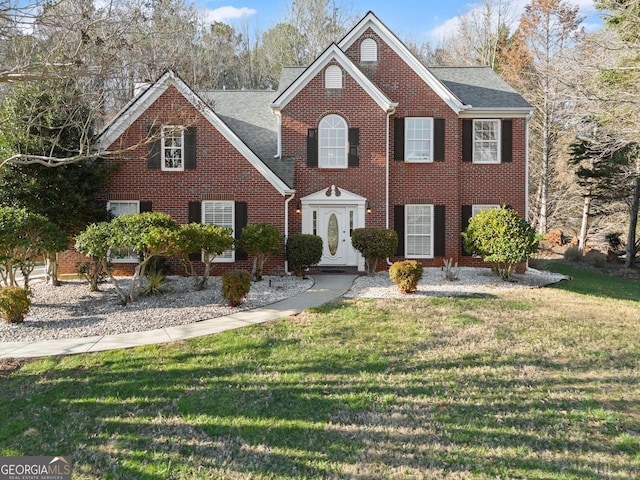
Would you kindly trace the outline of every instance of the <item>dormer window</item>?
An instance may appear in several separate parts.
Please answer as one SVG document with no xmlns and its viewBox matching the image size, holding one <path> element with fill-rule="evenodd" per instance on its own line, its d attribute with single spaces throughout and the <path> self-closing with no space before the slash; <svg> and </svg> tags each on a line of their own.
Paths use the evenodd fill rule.
<svg viewBox="0 0 640 480">
<path fill-rule="evenodd" d="M 378 48 L 377 42 L 371 38 L 367 38 L 362 41 L 360 48 L 361 62 L 378 62 Z"/>
<path fill-rule="evenodd" d="M 343 85 L 342 69 L 335 65 L 330 65 L 325 71 L 325 88 L 330 89 L 342 89 Z"/>
</svg>

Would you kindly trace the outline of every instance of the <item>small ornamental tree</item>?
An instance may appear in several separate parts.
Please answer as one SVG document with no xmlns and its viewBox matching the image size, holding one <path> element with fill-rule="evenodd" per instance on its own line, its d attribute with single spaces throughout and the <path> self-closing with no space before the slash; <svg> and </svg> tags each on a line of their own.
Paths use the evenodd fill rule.
<svg viewBox="0 0 640 480">
<path fill-rule="evenodd" d="M 253 262 L 252 277 L 254 281 L 261 281 L 264 264 L 269 256 L 281 253 L 282 249 L 282 242 L 280 234 L 278 230 L 275 226 L 265 223 L 258 223 L 256 224 L 249 224 L 244 227 L 238 242 L 238 247 L 244 250 L 249 254 L 253 256 Z"/>
<path fill-rule="evenodd" d="M 293 234 L 288 237 L 286 243 L 286 259 L 288 263 L 288 267 L 293 271 L 296 276 L 304 276 L 304 270 L 314 265 L 318 264 L 322 257 L 323 245 L 322 238 L 318 236 L 309 234 Z"/>
<path fill-rule="evenodd" d="M 501 279 L 506 280 L 510 278 L 518 264 L 526 261 L 530 255 L 537 251 L 539 237 L 530 225 L 512 209 L 501 208 L 485 210 L 472 217 L 467 228 L 462 234 L 465 249 L 478 255 L 486 262 L 490 264 L 492 269 Z"/>
<path fill-rule="evenodd" d="M 109 222 L 102 222 L 90 225 L 83 231 L 75 237 L 75 250 L 91 259 L 93 264 L 91 268 L 92 274 L 89 279 L 91 291 L 98 291 L 98 283 L 101 275 L 106 274 L 116 289 L 123 302 L 126 302 L 126 296 L 113 276 L 109 264 L 111 227 Z"/>
<path fill-rule="evenodd" d="M 362 228 L 354 229 L 351 236 L 352 246 L 362 254 L 365 259 L 367 271 L 367 275 L 374 275 L 376 271 L 378 261 L 391 257 L 396 252 L 398 243 L 398 237 L 396 231 L 375 227 Z"/>
<path fill-rule="evenodd" d="M 128 248 L 138 252 L 139 262 L 135 268 L 131 284 L 130 291 L 125 303 L 129 301 L 134 301 L 141 290 L 147 264 L 155 255 L 172 255 L 175 251 L 179 229 L 179 225 L 168 214 L 159 212 L 145 212 L 141 213 L 124 214 L 114 218 L 110 223 L 111 227 L 110 247 L 116 251 L 125 252 Z"/>
<path fill-rule="evenodd" d="M 194 281 L 194 286 L 196 290 L 203 290 L 206 286 L 210 274 L 211 264 L 216 257 L 226 251 L 233 247 L 234 240 L 231 229 L 226 227 L 222 227 L 212 224 L 205 224 L 191 223 L 189 224 L 181 225 L 177 238 L 176 250 L 179 254 L 186 273 L 192 277 Z M 205 267 L 202 277 L 198 276 L 192 259 L 195 255 L 199 261 L 201 254 Z"/>
</svg>

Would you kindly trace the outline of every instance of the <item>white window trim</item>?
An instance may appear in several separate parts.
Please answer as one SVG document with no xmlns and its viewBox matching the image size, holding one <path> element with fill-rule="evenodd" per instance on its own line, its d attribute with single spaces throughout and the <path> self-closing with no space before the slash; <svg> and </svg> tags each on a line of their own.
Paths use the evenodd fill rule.
<svg viewBox="0 0 640 480">
<path fill-rule="evenodd" d="M 329 114 L 322 118 L 318 126 L 318 168 L 337 169 L 348 169 L 348 151 L 349 147 L 348 136 L 348 125 L 346 121 L 342 116 L 335 114 Z M 323 145 L 322 147 L 323 133 L 322 122 L 332 116 L 339 117 L 344 123 L 344 137 L 345 141 L 343 163 L 339 165 L 328 165 L 322 162 L 324 158 L 323 153 Z"/>
<path fill-rule="evenodd" d="M 472 153 L 473 159 L 473 163 L 480 164 L 497 164 L 501 163 L 501 119 L 473 119 L 473 129 L 472 133 L 473 137 Z M 475 135 L 477 122 L 491 122 L 497 124 L 497 133 L 495 142 L 497 142 L 496 156 L 496 160 L 486 161 L 482 161 L 476 158 L 476 140 Z"/>
<path fill-rule="evenodd" d="M 161 171 L 184 171 L 185 157 L 185 144 L 184 146 L 185 139 L 184 137 L 185 129 L 183 126 L 173 125 L 166 125 L 162 127 L 161 142 Z M 166 150 L 173 147 L 166 147 L 165 142 L 165 132 L 173 132 L 178 130 L 181 132 L 181 144 L 180 148 L 181 154 L 181 165 L 178 167 L 167 167 L 166 165 L 165 158 Z"/>
<path fill-rule="evenodd" d="M 501 206 L 497 204 L 475 204 L 473 205 L 472 206 L 472 217 L 475 216 L 482 211 L 484 211 L 492 209 L 497 209 L 501 208 Z"/>
<path fill-rule="evenodd" d="M 434 253 L 434 205 L 430 204 L 406 204 L 404 209 L 405 219 L 404 217 L 405 231 L 404 239 L 405 245 L 405 258 L 412 259 L 429 259 L 434 258 L 433 251 Z M 407 233 L 408 230 L 408 223 L 407 219 L 409 214 L 409 207 L 415 207 L 413 206 L 422 207 L 429 206 L 431 211 L 430 216 L 430 225 L 429 229 L 430 233 L 428 234 L 430 243 L 430 247 L 431 255 L 414 255 L 408 254 L 408 238 L 411 234 Z M 426 235 L 412 235 L 415 236 L 427 236 Z"/>
<path fill-rule="evenodd" d="M 231 228 L 232 232 L 232 235 L 235 239 L 235 202 L 233 201 L 215 200 L 217 201 L 202 201 L 201 208 L 201 222 L 205 225 L 205 210 L 207 204 L 223 204 L 231 206 L 232 220 L 232 225 L 219 225 L 221 226 Z M 235 262 L 235 249 L 225 251 L 223 254 L 217 256 L 213 259 L 212 263 L 231 263 Z M 231 253 L 229 257 L 223 257 L 227 252 Z M 202 255 L 204 260 L 204 252 Z"/>
<path fill-rule="evenodd" d="M 433 117 L 405 117 L 404 134 L 405 163 L 433 163 L 434 151 L 434 126 Z M 412 120 L 428 120 L 430 125 L 430 137 L 429 141 L 430 145 L 429 152 L 429 159 L 421 158 L 409 158 L 409 152 L 408 143 L 410 140 L 408 134 L 409 129 L 407 124 Z"/>
<path fill-rule="evenodd" d="M 135 256 L 124 257 L 116 258 L 111 258 L 111 254 L 109 252 L 108 256 L 110 262 L 115 264 L 122 263 L 139 263 L 139 259 L 137 255 Z M 111 212 L 112 205 L 117 203 L 137 204 L 136 213 L 140 213 L 140 204 L 139 200 L 115 200 L 107 202 L 107 210 Z"/>
<path fill-rule="evenodd" d="M 360 62 L 378 62 L 378 43 L 372 38 L 365 38 L 362 42 L 360 46 Z M 371 55 L 373 58 L 367 56 Z"/>
<path fill-rule="evenodd" d="M 343 89 L 343 71 L 339 66 L 335 65 L 331 65 L 326 68 L 325 73 L 325 89 Z"/>
</svg>

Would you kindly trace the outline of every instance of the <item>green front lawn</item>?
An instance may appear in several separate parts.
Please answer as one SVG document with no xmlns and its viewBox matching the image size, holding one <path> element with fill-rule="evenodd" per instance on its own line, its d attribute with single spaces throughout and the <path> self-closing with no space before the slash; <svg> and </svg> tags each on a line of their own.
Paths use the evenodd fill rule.
<svg viewBox="0 0 640 480">
<path fill-rule="evenodd" d="M 640 301 L 606 298 L 606 291 L 580 293 L 564 290 L 569 283 L 556 288 L 534 289 L 483 297 L 345 301 L 271 323 L 181 343 L 96 354 L 44 359 L 28 363 L 1 382 L 0 422 L 0 455 L 72 455 L 75 479 L 178 479 L 345 478 L 364 479 L 429 478 L 631 479 L 640 477 Z M 585 281 L 577 271 L 572 286 Z"/>
</svg>

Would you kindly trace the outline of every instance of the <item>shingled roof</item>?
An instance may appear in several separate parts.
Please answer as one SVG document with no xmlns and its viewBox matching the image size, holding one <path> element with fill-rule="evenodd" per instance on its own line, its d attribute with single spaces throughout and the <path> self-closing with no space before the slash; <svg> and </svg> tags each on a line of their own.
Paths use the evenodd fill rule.
<svg viewBox="0 0 640 480">
<path fill-rule="evenodd" d="M 445 85 L 461 102 L 474 108 L 511 109 L 523 109 L 532 108 L 530 104 L 506 82 L 489 67 L 430 67 L 429 69 L 435 77 Z"/>
</svg>

